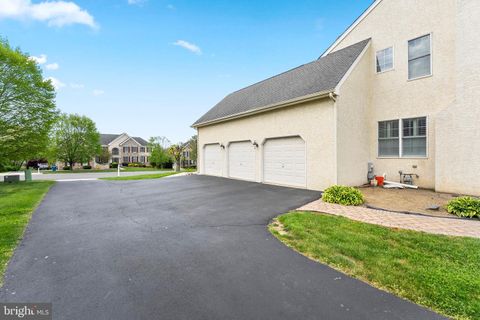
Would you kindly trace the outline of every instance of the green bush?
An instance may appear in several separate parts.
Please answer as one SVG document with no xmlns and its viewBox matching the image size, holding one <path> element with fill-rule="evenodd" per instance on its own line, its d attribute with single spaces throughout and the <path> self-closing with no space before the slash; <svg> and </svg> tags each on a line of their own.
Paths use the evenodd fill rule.
<svg viewBox="0 0 480 320">
<path fill-rule="evenodd" d="M 63 170 L 71 170 L 71 167 L 69 166 L 65 166 L 64 165 Z"/>
<path fill-rule="evenodd" d="M 335 185 L 335 186 L 330 187 L 325 190 L 322 196 L 322 200 L 325 202 L 338 204 L 350 206 L 355 206 L 360 205 L 364 203 L 364 198 L 362 194 L 358 189 L 351 187 Z"/>
<path fill-rule="evenodd" d="M 111 163 L 110 163 L 109 167 L 112 168 L 116 168 L 114 169 L 118 168 L 118 163 L 117 162 L 113 162 Z"/>
<path fill-rule="evenodd" d="M 480 199 L 473 198 L 466 196 L 464 197 L 460 197 L 450 200 L 447 205 L 446 208 L 449 213 L 454 214 L 460 217 L 469 217 L 467 218 L 480 217 Z"/>
<path fill-rule="evenodd" d="M 85 165 L 84 164 L 83 169 L 88 170 L 93 168 L 89 165 Z"/>
</svg>

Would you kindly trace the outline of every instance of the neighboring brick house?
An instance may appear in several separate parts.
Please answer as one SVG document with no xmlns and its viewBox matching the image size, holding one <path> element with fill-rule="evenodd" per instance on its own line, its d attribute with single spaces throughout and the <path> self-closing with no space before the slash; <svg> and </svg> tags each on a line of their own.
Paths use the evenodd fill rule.
<svg viewBox="0 0 480 320">
<path fill-rule="evenodd" d="M 97 156 L 94 161 L 94 166 L 97 167 L 107 166 L 113 162 L 120 163 L 127 166 L 130 163 L 139 163 L 147 165 L 149 164 L 150 152 L 147 141 L 139 137 L 132 137 L 125 133 L 121 134 L 100 134 L 100 139 L 102 148 L 107 148 L 111 155 L 108 163 L 99 163 L 99 159 Z"/>
<path fill-rule="evenodd" d="M 387 175 L 388 180 L 400 180 L 399 172 L 414 174 L 414 184 L 437 191 L 480 195 L 480 53 L 480 43 L 476 37 L 480 28 L 480 0 L 376 0 L 318 59 L 230 94 L 193 124 L 198 131 L 199 173 L 318 190 L 322 190 L 334 184 L 361 185 L 367 181 L 367 164 L 372 162 L 376 175 Z"/>
</svg>

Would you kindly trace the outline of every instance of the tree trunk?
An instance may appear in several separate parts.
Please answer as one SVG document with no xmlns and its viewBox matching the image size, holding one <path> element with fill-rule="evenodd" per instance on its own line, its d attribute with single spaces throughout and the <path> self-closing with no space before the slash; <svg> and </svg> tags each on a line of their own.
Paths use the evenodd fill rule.
<svg viewBox="0 0 480 320">
<path fill-rule="evenodd" d="M 69 162 L 70 166 L 70 170 L 73 171 L 74 162 L 72 161 Z"/>
</svg>

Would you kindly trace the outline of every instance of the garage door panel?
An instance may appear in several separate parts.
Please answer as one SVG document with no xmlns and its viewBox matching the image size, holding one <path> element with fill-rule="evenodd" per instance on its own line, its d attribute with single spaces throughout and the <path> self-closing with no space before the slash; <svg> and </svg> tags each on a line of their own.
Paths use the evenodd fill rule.
<svg viewBox="0 0 480 320">
<path fill-rule="evenodd" d="M 290 138 L 282 138 L 267 140 L 264 146 L 264 181 L 270 183 L 301 187 L 306 187 L 306 169 L 305 146 L 305 142 L 299 137 L 294 137 Z"/>
<path fill-rule="evenodd" d="M 204 149 L 204 162 L 205 174 L 210 175 L 221 176 L 222 174 L 223 161 L 222 156 L 221 149 L 219 144 L 214 144 L 210 145 L 206 145 Z"/>
<path fill-rule="evenodd" d="M 242 142 L 234 142 L 229 145 L 228 153 L 229 171 L 229 176 L 233 178 L 254 181 L 255 179 L 255 149 L 250 141 L 244 141 Z"/>
</svg>

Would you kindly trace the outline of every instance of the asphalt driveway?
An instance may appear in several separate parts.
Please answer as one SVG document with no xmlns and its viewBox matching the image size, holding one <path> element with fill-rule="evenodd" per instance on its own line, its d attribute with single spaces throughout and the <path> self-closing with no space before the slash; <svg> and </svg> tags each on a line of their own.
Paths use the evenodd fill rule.
<svg viewBox="0 0 480 320">
<path fill-rule="evenodd" d="M 370 319 L 440 319 L 437 315 L 413 304 L 376 289 L 299 255 L 276 240 L 265 227 L 273 217 L 317 198 L 319 193 L 204 176 L 184 176 L 157 180 L 131 181 L 85 181 L 56 183 L 34 215 L 23 240 L 16 252 L 6 274 L 5 285 L 0 291 L 0 301 L 25 302 L 53 302 L 54 319 Z"/>
</svg>

